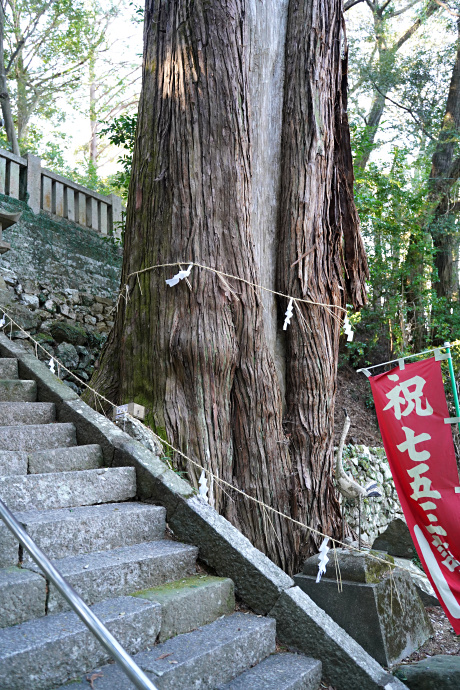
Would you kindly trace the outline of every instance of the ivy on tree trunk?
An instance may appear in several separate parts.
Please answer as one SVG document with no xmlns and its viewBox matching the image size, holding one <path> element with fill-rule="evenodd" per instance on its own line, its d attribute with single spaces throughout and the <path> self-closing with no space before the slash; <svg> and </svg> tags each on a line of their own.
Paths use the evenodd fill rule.
<svg viewBox="0 0 460 690">
<path fill-rule="evenodd" d="M 357 306 L 362 305 L 367 268 L 352 195 L 353 178 L 346 108 L 346 52 L 340 0 L 269 0 L 259 4 L 242 0 L 146 0 L 143 83 L 129 197 L 121 284 L 125 284 L 130 273 L 157 264 L 179 261 L 196 262 L 297 297 L 333 305 L 331 310 L 301 303 L 284 334 L 281 327 L 288 302 L 236 281 L 193 267 L 189 287 L 184 280 L 171 289 L 164 283 L 176 270 L 155 269 L 130 280 L 129 300 L 122 300 L 93 384 L 109 398 L 121 403 L 132 399 L 148 407 L 151 426 L 188 456 L 249 495 L 321 531 L 338 535 L 338 506 L 332 486 L 332 432 L 340 315 L 347 298 Z M 210 497 L 217 510 L 243 531 L 253 544 L 291 573 L 315 545 L 307 532 L 214 481 Z M 173 462 L 197 484 L 199 470 L 175 456 Z"/>
</svg>

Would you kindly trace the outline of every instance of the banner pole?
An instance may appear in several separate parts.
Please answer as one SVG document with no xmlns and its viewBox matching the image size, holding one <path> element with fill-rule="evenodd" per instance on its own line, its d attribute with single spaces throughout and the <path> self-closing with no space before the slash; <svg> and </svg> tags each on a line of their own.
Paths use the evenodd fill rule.
<svg viewBox="0 0 460 690">
<path fill-rule="evenodd" d="M 450 343 L 445 341 L 444 345 L 446 349 L 446 353 L 449 355 L 448 362 L 451 385 L 453 394 L 456 413 L 456 417 L 460 417 L 460 407 L 454 372 L 452 360 L 450 349 Z M 460 421 L 458 425 L 460 432 Z"/>
</svg>

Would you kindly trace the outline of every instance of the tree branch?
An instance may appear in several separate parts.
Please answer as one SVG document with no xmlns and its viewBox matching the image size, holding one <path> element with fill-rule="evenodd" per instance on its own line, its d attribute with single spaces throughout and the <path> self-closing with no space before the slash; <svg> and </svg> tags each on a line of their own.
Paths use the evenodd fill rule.
<svg viewBox="0 0 460 690">
<path fill-rule="evenodd" d="M 343 11 L 345 12 L 350 9 L 354 6 L 360 3 L 366 1 L 364 0 L 348 0 L 344 5 Z"/>
<path fill-rule="evenodd" d="M 420 127 L 422 131 L 430 140 L 434 139 L 432 135 L 426 130 L 423 122 L 415 115 L 411 109 L 395 101 L 382 92 L 377 85 L 373 83 L 374 88 L 383 98 L 399 108 L 409 113 L 414 120 Z"/>
<path fill-rule="evenodd" d="M 415 33 L 422 24 L 424 19 L 426 20 L 434 14 L 439 9 L 439 5 L 437 4 L 437 0 L 431 0 L 427 8 L 424 18 L 418 18 L 414 23 L 399 39 L 396 43 L 393 49 L 395 52 L 401 48 L 404 43 Z"/>
</svg>

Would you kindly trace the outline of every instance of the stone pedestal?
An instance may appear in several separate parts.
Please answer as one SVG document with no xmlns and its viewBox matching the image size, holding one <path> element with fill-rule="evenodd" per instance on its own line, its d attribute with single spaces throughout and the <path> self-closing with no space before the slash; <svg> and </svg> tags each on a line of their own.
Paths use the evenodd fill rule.
<svg viewBox="0 0 460 690">
<path fill-rule="evenodd" d="M 316 583 L 318 568 L 318 554 L 306 560 L 302 573 L 294 576 L 295 583 L 339 625 L 381 664 L 390 667 L 417 649 L 432 633 L 432 628 L 422 603 L 408 574 L 398 571 L 389 576 L 391 568 L 373 559 L 365 552 L 354 552 L 338 548 L 336 552 L 340 569 L 342 592 L 338 587 L 333 551 L 329 552 L 329 563 L 320 583 Z M 387 556 L 389 564 L 394 560 Z"/>
</svg>

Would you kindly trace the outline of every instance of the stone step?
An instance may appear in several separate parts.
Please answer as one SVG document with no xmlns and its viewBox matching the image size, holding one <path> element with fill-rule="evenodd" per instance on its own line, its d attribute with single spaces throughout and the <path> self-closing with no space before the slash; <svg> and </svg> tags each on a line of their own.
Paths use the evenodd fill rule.
<svg viewBox="0 0 460 690">
<path fill-rule="evenodd" d="M 110 503 L 90 506 L 38 511 L 16 512 L 16 517 L 39 547 L 52 559 L 57 559 L 89 553 L 115 549 L 120 547 L 163 539 L 165 528 L 165 509 L 162 507 L 132 502 Z M 0 565 L 12 564 L 18 561 L 18 543 L 12 551 L 11 545 L 15 541 L 6 527 L 0 521 Z M 24 566 L 33 562 L 25 549 L 22 558 Z"/>
<path fill-rule="evenodd" d="M 48 510 L 58 508 L 73 507 L 103 503 L 124 501 L 133 498 L 136 493 L 136 478 L 135 469 L 130 467 L 121 468 L 106 468 L 69 472 L 0 477 L 0 497 L 12 511 Z"/>
<path fill-rule="evenodd" d="M 110 551 L 105 551 L 70 557 L 53 561 L 53 563 L 66 580 L 77 592 L 87 604 L 91 605 L 108 598 L 128 595 L 139 590 L 152 587 L 185 577 L 195 572 L 198 548 L 168 540 L 162 540 L 118 548 Z M 69 605 L 54 587 L 50 584 L 48 602 L 48 613 L 52 614 L 69 609 Z M 39 571 L 38 566 L 34 565 L 27 566 L 35 572 Z"/>
<path fill-rule="evenodd" d="M 103 467 L 103 459 L 102 450 L 99 445 L 92 444 L 88 445 L 49 449 L 35 452 L 29 454 L 28 471 L 32 474 L 37 474 L 53 472 L 60 472 L 97 469 Z"/>
<path fill-rule="evenodd" d="M 15 379 L 0 379 L 0 402 L 32 402 L 36 401 L 37 395 L 37 389 L 36 382 L 32 381 Z"/>
<path fill-rule="evenodd" d="M 26 475 L 28 471 L 28 455 L 26 452 L 18 451 L 4 451 L 0 450 L 0 476 L 19 475 Z"/>
<path fill-rule="evenodd" d="M 11 380 L 14 379 L 18 379 L 18 363 L 17 359 L 11 358 L 0 358 L 0 379 L 7 379 Z"/>
<path fill-rule="evenodd" d="M 70 423 L 57 423 L 53 424 L 49 424 L 10 426 L 0 426 L 0 450 L 33 452 L 39 450 L 72 446 L 76 446 L 76 435 L 75 426 Z"/>
<path fill-rule="evenodd" d="M 101 448 L 97 445 L 86 445 L 43 450 L 30 453 L 22 451 L 0 451 L 0 476 L 34 474 L 40 474 L 54 472 L 76 471 L 90 469 L 97 469 L 103 467 L 103 457 Z"/>
<path fill-rule="evenodd" d="M 33 572 L 15 567 L 0 569 L 0 628 L 16 625 L 32 618 L 37 618 L 45 615 L 47 590 L 45 578 Z"/>
<path fill-rule="evenodd" d="M 0 426 L 34 425 L 39 424 L 48 424 L 55 421 L 55 406 L 53 403 L 33 402 L 0 402 Z"/>
<path fill-rule="evenodd" d="M 272 655 L 252 668 L 246 671 L 230 682 L 220 686 L 218 690 L 318 690 L 321 684 L 322 666 L 320 661 L 302 655 L 289 653 L 278 653 Z"/>
<path fill-rule="evenodd" d="M 162 607 L 162 620 L 159 641 L 162 642 L 176 635 L 188 632 L 212 622 L 222 616 L 232 613 L 235 608 L 234 583 L 228 578 L 223 578 L 207 575 L 195 575 L 187 578 L 156 587 L 137 592 L 136 596 L 160 603 Z"/>
<path fill-rule="evenodd" d="M 189 633 L 177 636 L 156 646 L 151 650 L 135 655 L 134 660 L 147 674 L 159 690 L 189 690 L 194 687 L 203 690 L 212 690 L 229 681 L 274 652 L 275 648 L 275 620 L 268 618 L 258 617 L 251 614 L 235 613 Z M 102 675 L 93 680 L 94 690 L 134 690 L 134 686 L 116 665 L 108 665 L 96 670 Z M 60 690 L 88 690 L 88 682 L 82 677 L 81 682 L 64 685 Z"/>
<path fill-rule="evenodd" d="M 49 690 L 109 660 L 109 655 L 92 634 L 73 612 L 58 613 L 0 630 L 0 682 L 2 690 Z M 154 644 L 160 628 L 161 608 L 158 604 L 145 600 L 132 597 L 118 597 L 95 605 L 92 610 L 106 626 L 128 653 L 133 654 Z M 84 690 L 88 690 L 89 686 L 86 682 Z"/>
</svg>

